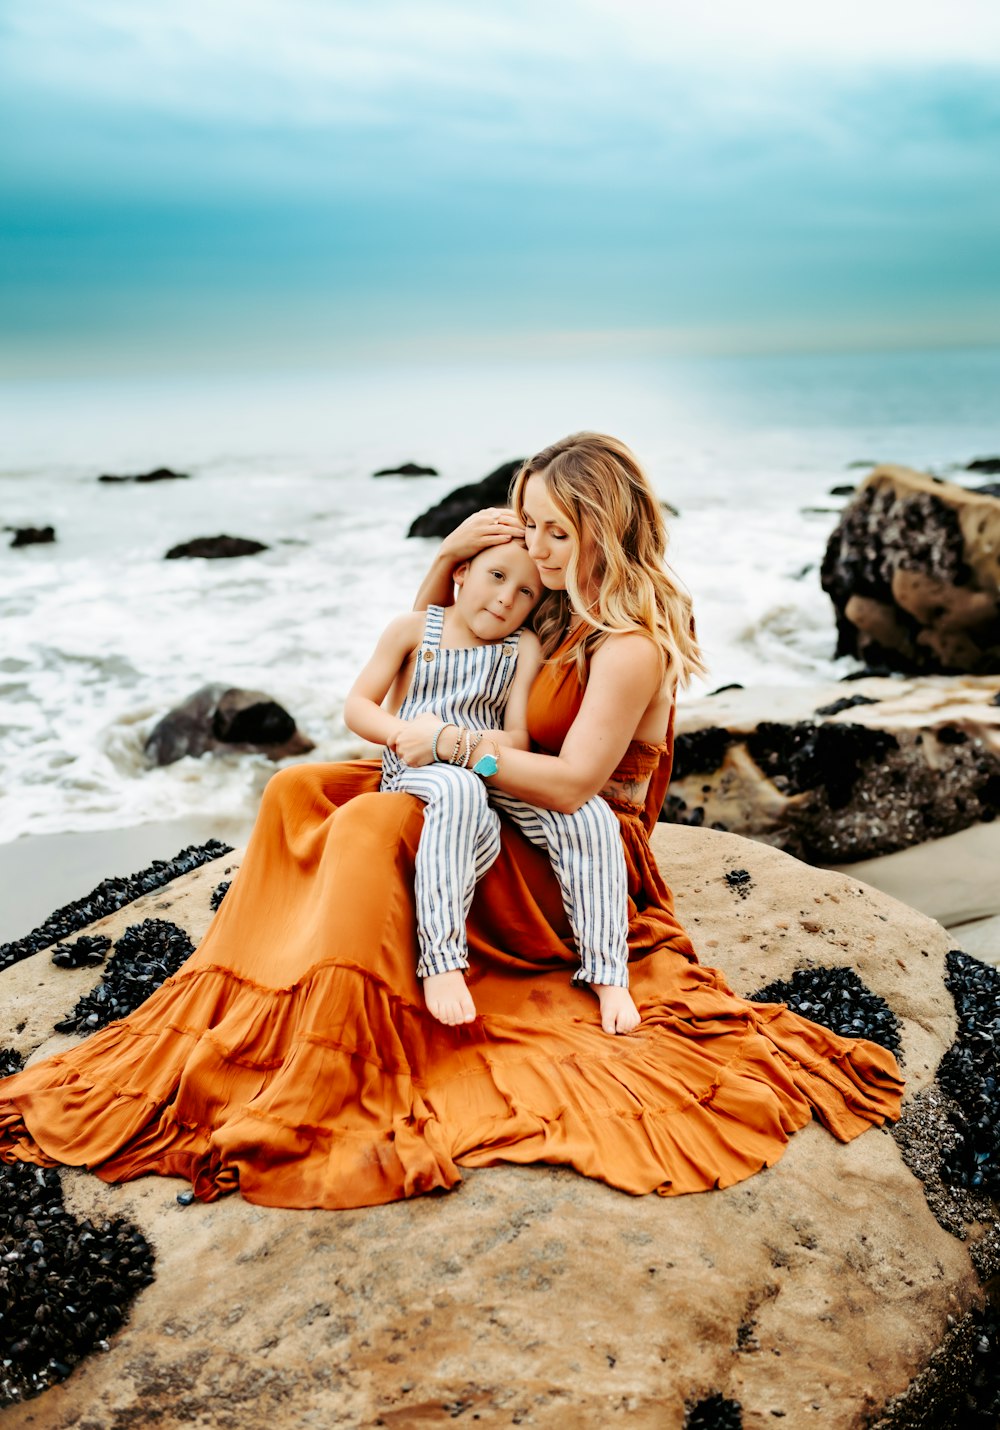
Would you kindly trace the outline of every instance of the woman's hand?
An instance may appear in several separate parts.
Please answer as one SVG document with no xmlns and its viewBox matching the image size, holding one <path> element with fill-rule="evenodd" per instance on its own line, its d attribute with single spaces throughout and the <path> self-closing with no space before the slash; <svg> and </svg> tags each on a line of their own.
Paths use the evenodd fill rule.
<svg viewBox="0 0 1000 1430">
<path fill-rule="evenodd" d="M 416 767 L 427 765 L 434 762 L 433 746 L 435 737 L 442 724 L 442 719 L 438 714 L 427 712 L 409 720 L 402 721 L 391 742 L 391 747 L 406 765 Z M 453 747 L 454 729 L 444 731 L 441 742 L 449 752 Z"/>
<path fill-rule="evenodd" d="M 503 508 L 489 508 L 474 513 L 468 517 L 443 540 L 439 553 L 455 566 L 488 547 L 506 543 L 513 539 L 524 540 L 524 528 L 514 511 Z"/>
</svg>

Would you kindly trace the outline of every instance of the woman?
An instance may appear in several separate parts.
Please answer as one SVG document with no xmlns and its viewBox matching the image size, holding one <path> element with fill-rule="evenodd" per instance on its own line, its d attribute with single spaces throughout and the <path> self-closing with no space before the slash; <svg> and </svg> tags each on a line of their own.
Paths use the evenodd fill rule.
<svg viewBox="0 0 1000 1430">
<path fill-rule="evenodd" d="M 515 514 L 487 513 L 467 523 L 445 543 L 422 590 L 422 601 L 447 601 L 453 565 L 484 545 L 509 540 L 520 526 L 548 591 L 538 628 L 549 660 L 532 689 L 528 725 L 536 751 L 504 751 L 492 783 L 530 802 L 568 810 L 600 790 L 618 814 L 630 879 L 630 990 L 643 1020 L 633 1032 L 609 1039 L 592 994 L 570 983 L 576 960 L 547 856 L 509 828 L 498 860 L 480 883 L 469 921 L 470 975 L 479 1017 L 474 1024 L 443 1028 L 424 1009 L 416 975 L 413 863 L 423 808 L 411 795 L 378 792 L 379 762 L 296 766 L 269 783 L 239 876 L 196 954 L 130 1018 L 0 1084 L 0 1150 L 6 1158 L 90 1166 L 109 1181 L 155 1172 L 188 1177 L 203 1200 L 237 1188 L 252 1202 L 291 1207 L 371 1205 L 456 1184 L 460 1168 L 502 1161 L 564 1163 L 630 1192 L 676 1193 L 729 1185 L 778 1160 L 790 1134 L 815 1114 L 843 1141 L 899 1112 L 900 1082 L 892 1055 L 870 1043 L 842 1039 L 779 1006 L 747 1003 L 730 992 L 719 972 L 699 966 L 649 849 L 648 837 L 669 778 L 674 689 L 700 665 L 687 602 L 663 570 L 664 532 L 656 498 L 628 449 L 610 438 L 580 433 L 528 461 L 514 485 Z M 430 759 L 436 722 L 430 715 L 399 752 L 411 764 Z"/>
</svg>

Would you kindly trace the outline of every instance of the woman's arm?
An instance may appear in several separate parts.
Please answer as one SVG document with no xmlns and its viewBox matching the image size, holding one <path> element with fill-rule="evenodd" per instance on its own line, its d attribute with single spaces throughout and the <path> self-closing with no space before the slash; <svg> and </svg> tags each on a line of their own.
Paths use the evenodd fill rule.
<svg viewBox="0 0 1000 1430">
<path fill-rule="evenodd" d="M 415 612 L 405 614 L 393 620 L 382 634 L 372 656 L 358 676 L 347 697 L 344 707 L 344 722 L 352 732 L 376 744 L 391 745 L 405 722 L 380 706 L 409 658 L 421 641 L 424 623 L 421 615 Z"/>
<path fill-rule="evenodd" d="M 474 513 L 444 538 L 416 595 L 414 609 L 418 611 L 426 610 L 429 605 L 449 605 L 453 603 L 454 587 L 452 577 L 455 567 L 487 547 L 506 543 L 514 538 L 523 539 L 524 529 L 513 512 L 505 509 L 491 508 Z"/>
<path fill-rule="evenodd" d="M 592 655 L 587 686 L 580 709 L 557 756 L 508 747 L 503 736 L 484 735 L 477 753 L 482 756 L 495 744 L 499 752 L 499 768 L 486 782 L 540 807 L 571 813 L 604 788 L 622 758 L 643 717 L 662 686 L 662 669 L 658 652 L 650 639 L 638 633 L 612 636 Z M 432 762 L 431 742 L 439 722 L 432 716 L 421 716 L 408 723 L 397 751 L 408 764 L 419 765 Z M 448 732 L 450 750 L 455 732 Z"/>
<path fill-rule="evenodd" d="M 502 749 L 497 773 L 486 782 L 540 807 L 571 813 L 604 788 L 623 756 L 642 718 L 662 686 L 662 668 L 658 651 L 645 635 L 632 633 L 609 637 L 592 656 L 587 685 L 579 711 L 557 755 Z"/>
</svg>

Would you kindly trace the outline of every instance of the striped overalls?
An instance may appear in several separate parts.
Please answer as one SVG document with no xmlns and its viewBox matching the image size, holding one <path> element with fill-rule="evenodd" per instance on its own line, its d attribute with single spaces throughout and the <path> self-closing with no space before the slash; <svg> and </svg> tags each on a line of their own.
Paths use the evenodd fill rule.
<svg viewBox="0 0 1000 1430">
<path fill-rule="evenodd" d="M 416 857 L 415 892 L 420 953 L 416 972 L 421 977 L 469 966 L 466 921 L 476 884 L 494 862 L 500 849 L 499 809 L 534 843 L 548 850 L 580 957 L 579 981 L 627 986 L 627 875 L 617 819 L 605 801 L 595 795 L 571 815 L 538 808 L 488 785 L 470 770 L 439 762 L 419 767 L 406 766 L 392 750 L 384 750 L 381 790 L 410 793 L 425 803 L 424 825 Z M 516 663 L 518 632 L 498 643 L 464 649 L 440 648 L 444 609 L 433 605 L 428 610 L 423 640 L 416 652 L 414 675 L 398 715 L 405 720 L 430 711 L 447 721 L 475 731 L 500 729 Z"/>
</svg>

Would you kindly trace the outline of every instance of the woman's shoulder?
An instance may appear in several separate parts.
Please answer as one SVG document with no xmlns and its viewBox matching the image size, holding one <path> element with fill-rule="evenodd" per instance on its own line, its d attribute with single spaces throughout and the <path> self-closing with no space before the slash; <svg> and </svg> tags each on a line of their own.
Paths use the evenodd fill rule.
<svg viewBox="0 0 1000 1430">
<path fill-rule="evenodd" d="M 596 646 L 590 657 L 590 669 L 614 670 L 625 668 L 663 672 L 663 658 L 661 648 L 653 636 L 642 630 L 610 632 Z"/>
</svg>

